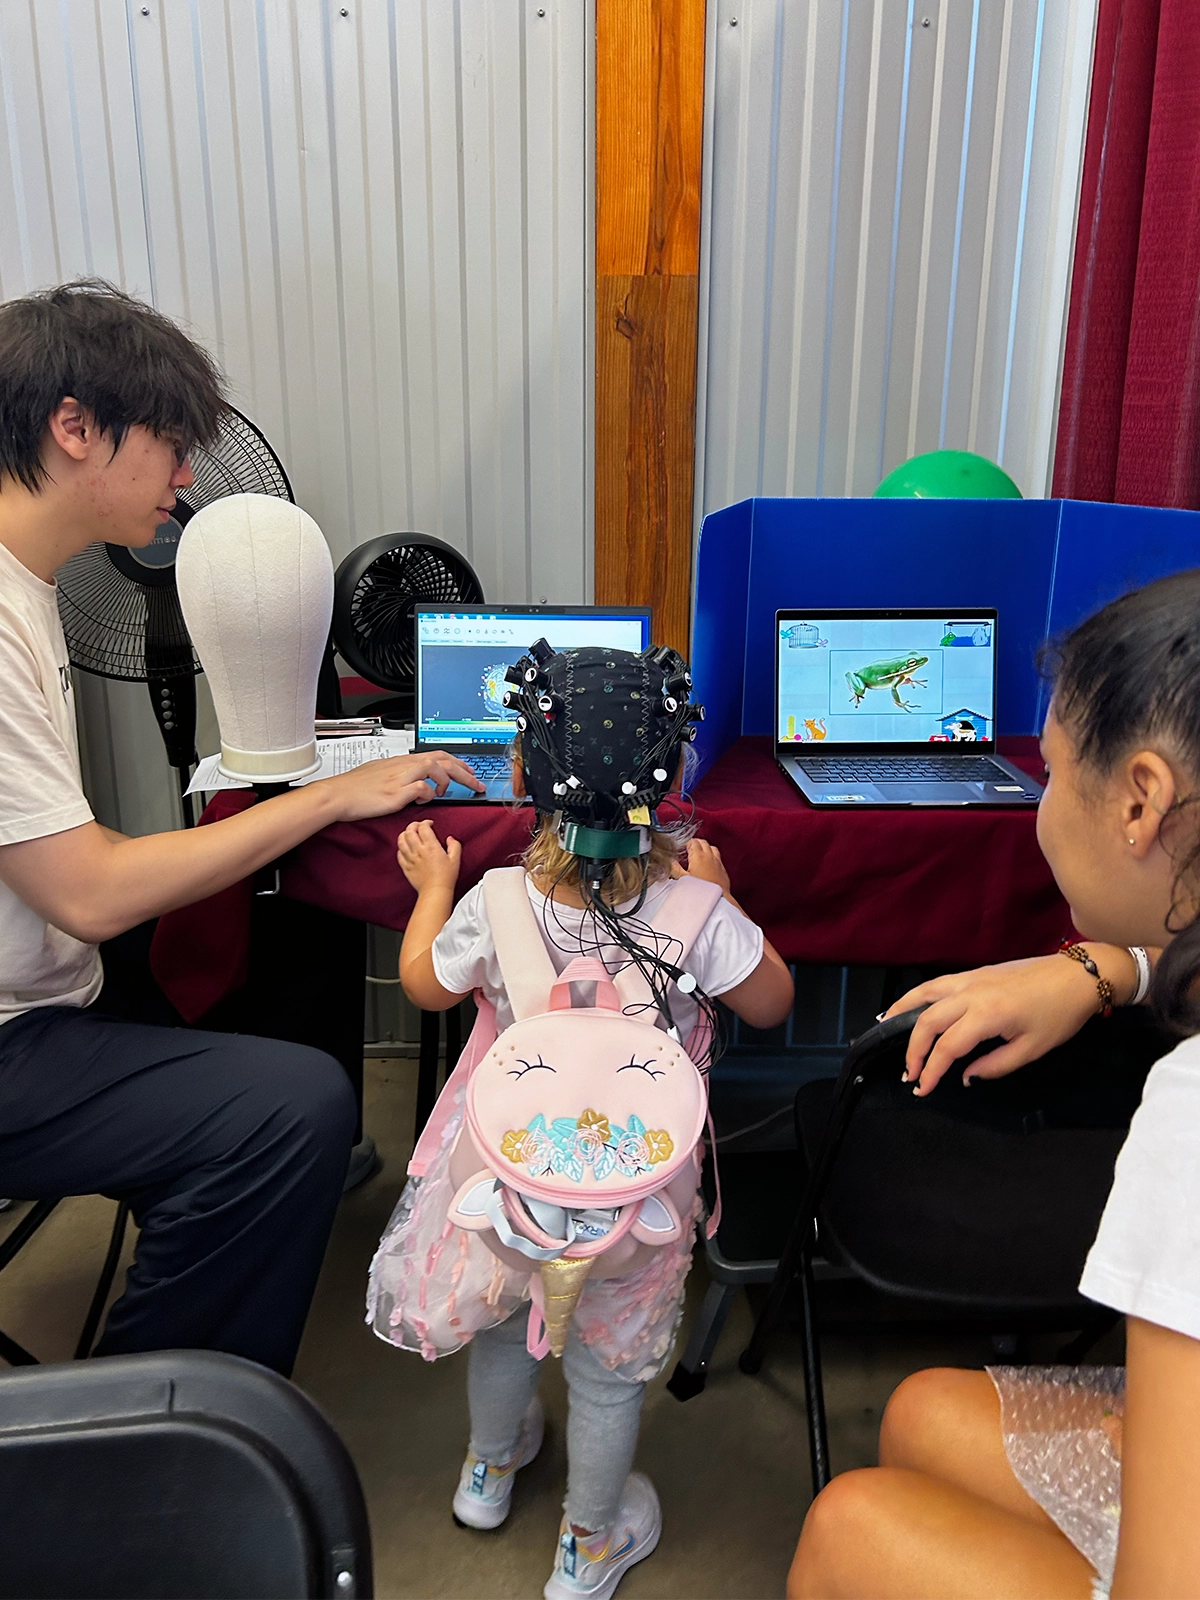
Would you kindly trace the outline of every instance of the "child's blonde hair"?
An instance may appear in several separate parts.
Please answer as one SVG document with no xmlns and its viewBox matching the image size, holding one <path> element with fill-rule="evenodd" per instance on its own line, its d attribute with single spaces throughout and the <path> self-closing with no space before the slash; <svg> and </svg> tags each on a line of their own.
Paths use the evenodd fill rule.
<svg viewBox="0 0 1200 1600">
<path fill-rule="evenodd" d="M 604 902 L 613 905 L 636 899 L 641 893 L 644 881 L 652 884 L 670 877 L 672 868 L 680 859 L 693 830 L 692 824 L 682 823 L 668 829 L 650 828 L 650 851 L 639 857 L 626 857 L 613 860 L 601 891 Z M 548 894 L 552 887 L 559 886 L 578 891 L 582 889 L 581 858 L 565 850 L 560 843 L 552 816 L 542 815 L 532 840 L 520 859 L 525 870 L 533 876 L 541 892 Z M 515 766 L 521 764 L 520 735 L 514 739 L 510 754 Z"/>
</svg>

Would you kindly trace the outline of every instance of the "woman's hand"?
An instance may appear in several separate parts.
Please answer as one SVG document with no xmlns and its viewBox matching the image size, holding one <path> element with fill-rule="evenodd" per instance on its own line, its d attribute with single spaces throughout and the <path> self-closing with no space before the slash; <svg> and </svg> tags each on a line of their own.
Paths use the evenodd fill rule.
<svg viewBox="0 0 1200 1600">
<path fill-rule="evenodd" d="M 1096 982 L 1080 964 L 1059 954 L 1010 962 L 931 980 L 909 991 L 889 1008 L 888 1018 L 925 1004 L 927 1008 L 916 1021 L 906 1052 L 905 1081 L 913 1082 L 915 1095 L 928 1095 L 954 1063 L 987 1039 L 1000 1038 L 1006 1042 L 973 1062 L 964 1073 L 964 1083 L 976 1078 L 997 1078 L 1011 1073 L 1074 1036 L 1099 1007 Z M 1087 947 L 1106 977 L 1119 973 L 1118 998 L 1129 988 L 1127 969 L 1133 964 L 1127 952 L 1100 946 Z"/>
<path fill-rule="evenodd" d="M 443 848 L 429 820 L 421 820 L 410 824 L 397 838 L 397 858 L 404 875 L 419 895 L 434 889 L 440 889 L 452 897 L 461 864 L 461 843 L 450 836 Z"/>
</svg>

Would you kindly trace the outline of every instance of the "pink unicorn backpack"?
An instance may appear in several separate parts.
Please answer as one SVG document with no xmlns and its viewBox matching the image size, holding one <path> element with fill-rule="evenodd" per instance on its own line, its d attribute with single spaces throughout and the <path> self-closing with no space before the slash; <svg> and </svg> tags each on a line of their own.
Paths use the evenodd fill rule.
<svg viewBox="0 0 1200 1600">
<path fill-rule="evenodd" d="M 598 958 L 579 957 L 558 975 L 544 944 L 521 867 L 491 871 L 484 877 L 484 900 L 514 1021 L 468 1068 L 463 1121 L 450 1154 L 451 1223 L 478 1233 L 493 1252 L 511 1266 L 531 1272 L 530 1350 L 561 1356 L 576 1305 L 587 1277 L 625 1276 L 646 1264 L 655 1249 L 680 1238 L 693 1213 L 707 1113 L 707 1083 L 684 1043 L 658 1025 L 648 986 L 633 964 L 613 977 Z M 686 877 L 675 881 L 651 924 L 683 962 L 721 894 L 717 885 Z"/>
</svg>

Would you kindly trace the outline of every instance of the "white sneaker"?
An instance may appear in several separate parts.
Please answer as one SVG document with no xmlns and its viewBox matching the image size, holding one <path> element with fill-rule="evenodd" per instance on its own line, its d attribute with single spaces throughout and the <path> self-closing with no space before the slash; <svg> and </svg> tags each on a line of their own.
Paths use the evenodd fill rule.
<svg viewBox="0 0 1200 1600">
<path fill-rule="evenodd" d="M 509 1513 L 516 1472 L 534 1460 L 542 1446 L 544 1434 L 544 1411 L 540 1397 L 535 1395 L 525 1415 L 516 1455 L 511 1463 L 502 1468 L 490 1467 L 468 1451 L 453 1502 L 453 1515 L 458 1524 L 481 1530 L 495 1529 L 505 1521 Z"/>
<path fill-rule="evenodd" d="M 626 1480 L 617 1517 L 604 1542 L 598 1535 L 585 1540 L 572 1533 L 564 1517 L 554 1570 L 544 1589 L 545 1600 L 609 1600 L 628 1568 L 652 1554 L 660 1539 L 662 1519 L 658 1496 L 647 1476 L 634 1472 Z"/>
</svg>

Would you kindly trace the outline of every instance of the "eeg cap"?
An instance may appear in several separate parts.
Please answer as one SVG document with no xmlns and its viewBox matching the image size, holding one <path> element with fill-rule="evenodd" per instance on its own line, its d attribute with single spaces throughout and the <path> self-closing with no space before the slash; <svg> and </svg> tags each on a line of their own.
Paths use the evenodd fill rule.
<svg viewBox="0 0 1200 1600">
<path fill-rule="evenodd" d="M 566 848 L 583 856 L 637 855 L 642 847 L 636 830 L 671 789 L 683 745 L 694 736 L 693 724 L 703 718 L 703 708 L 688 704 L 692 679 L 682 658 L 667 646 L 637 653 L 593 647 L 557 653 L 542 639 L 509 672 L 508 706 L 517 709 L 526 788 L 539 814 L 561 814 L 560 836 Z"/>
</svg>

